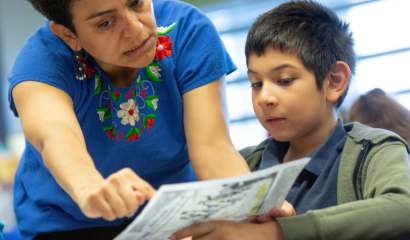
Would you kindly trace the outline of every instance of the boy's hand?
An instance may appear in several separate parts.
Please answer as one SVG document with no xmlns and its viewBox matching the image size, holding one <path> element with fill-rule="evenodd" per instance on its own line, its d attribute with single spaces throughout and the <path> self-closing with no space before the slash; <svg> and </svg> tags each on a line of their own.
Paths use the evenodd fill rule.
<svg viewBox="0 0 410 240">
<path fill-rule="evenodd" d="M 295 216 L 296 214 L 295 210 L 291 204 L 285 200 L 280 209 L 274 208 L 271 209 L 268 216 L 268 214 L 263 214 L 259 216 L 257 217 L 259 218 L 251 218 L 248 220 L 250 224 L 251 223 L 263 223 L 271 221 L 278 217 L 284 217 Z"/>
<path fill-rule="evenodd" d="M 169 239 L 172 240 L 177 240 L 182 239 L 188 236 L 192 236 L 196 240 L 266 240 L 283 240 L 283 233 L 281 228 L 277 221 L 273 221 L 266 223 L 260 224 L 256 224 L 242 223 L 230 221 L 211 221 L 193 225 L 178 231 L 172 235 Z"/>
<path fill-rule="evenodd" d="M 90 218 L 104 218 L 105 220 L 112 221 L 118 218 L 131 217 L 135 214 L 138 209 L 146 200 L 150 200 L 157 191 L 148 183 L 142 179 L 134 172 L 130 168 L 126 168 L 112 174 L 108 178 L 97 181 L 87 181 L 82 188 L 78 190 L 74 200 L 76 201 L 84 215 Z"/>
</svg>

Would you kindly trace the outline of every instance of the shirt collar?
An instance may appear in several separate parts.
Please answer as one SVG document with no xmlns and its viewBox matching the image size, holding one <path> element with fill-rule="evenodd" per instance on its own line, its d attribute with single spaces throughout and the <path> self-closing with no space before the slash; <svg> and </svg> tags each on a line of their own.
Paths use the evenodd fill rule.
<svg viewBox="0 0 410 240">
<path fill-rule="evenodd" d="M 308 155 L 311 159 L 305 167 L 306 170 L 318 176 L 321 172 L 328 161 L 329 158 L 333 151 L 336 146 L 345 135 L 346 137 L 346 132 L 343 126 L 343 120 L 340 118 L 338 122 L 323 144 L 318 148 Z"/>
<path fill-rule="evenodd" d="M 328 149 L 333 149 L 346 134 L 346 132 L 343 126 L 343 120 L 339 119 L 336 125 L 323 144 L 318 148 L 308 155 L 311 159 L 305 167 L 306 170 L 318 176 L 321 172 L 326 164 L 332 151 Z M 261 162 L 258 169 L 264 169 L 268 167 L 276 165 L 280 163 L 279 159 L 285 154 L 289 147 L 289 142 L 279 142 L 272 138 L 267 144 L 263 153 Z"/>
</svg>

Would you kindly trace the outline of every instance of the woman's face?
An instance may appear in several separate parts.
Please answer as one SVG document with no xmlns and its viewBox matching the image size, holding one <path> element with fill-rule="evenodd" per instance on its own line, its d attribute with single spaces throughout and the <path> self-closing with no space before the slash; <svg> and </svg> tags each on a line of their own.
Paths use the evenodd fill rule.
<svg viewBox="0 0 410 240">
<path fill-rule="evenodd" d="M 71 11 L 74 25 L 76 30 L 78 44 L 94 57 L 98 64 L 105 70 L 115 70 L 119 67 L 141 68 L 145 67 L 152 62 L 155 56 L 155 50 L 157 38 L 156 23 L 154 14 L 151 8 L 151 0 L 75 0 L 72 5 Z"/>
</svg>

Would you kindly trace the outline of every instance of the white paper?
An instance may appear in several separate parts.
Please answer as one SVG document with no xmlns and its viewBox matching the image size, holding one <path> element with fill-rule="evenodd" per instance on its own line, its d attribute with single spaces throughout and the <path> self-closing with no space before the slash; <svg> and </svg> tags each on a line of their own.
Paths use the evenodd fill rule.
<svg viewBox="0 0 410 240">
<path fill-rule="evenodd" d="M 281 207 L 289 191 L 299 174 L 310 159 L 308 158 L 303 158 L 244 175 L 228 178 L 205 181 L 186 183 L 162 185 L 138 217 L 121 233 L 113 240 L 166 240 L 175 232 L 183 228 L 193 224 L 213 220 L 225 220 L 242 221 L 254 216 L 267 213 L 274 207 Z"/>
</svg>

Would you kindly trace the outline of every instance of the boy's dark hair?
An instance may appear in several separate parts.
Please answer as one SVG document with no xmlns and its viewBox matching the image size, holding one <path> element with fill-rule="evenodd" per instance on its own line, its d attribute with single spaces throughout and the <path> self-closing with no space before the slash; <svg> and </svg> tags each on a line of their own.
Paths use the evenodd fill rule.
<svg viewBox="0 0 410 240">
<path fill-rule="evenodd" d="M 76 34 L 75 28 L 73 24 L 72 19 L 71 9 L 72 3 L 76 0 L 27 0 L 32 4 L 34 8 L 44 16 L 51 21 L 53 21 L 57 24 L 63 25 L 75 34 Z"/>
<path fill-rule="evenodd" d="M 287 52 L 297 55 L 308 69 L 314 72 L 318 89 L 321 90 L 323 85 L 324 79 L 331 69 L 332 65 L 338 61 L 343 61 L 349 66 L 352 76 L 355 72 L 356 56 L 353 48 L 353 44 L 352 34 L 349 29 L 349 25 L 339 19 L 335 13 L 318 3 L 311 1 L 302 0 L 304 1 L 292 1 L 284 3 L 259 17 L 250 29 L 246 43 L 245 52 L 247 63 L 251 54 L 256 54 L 258 57 L 264 54 L 266 47 L 271 47 L 282 52 Z M 346 90 L 333 105 L 337 110 L 344 101 L 348 91 L 348 86 Z"/>
</svg>

